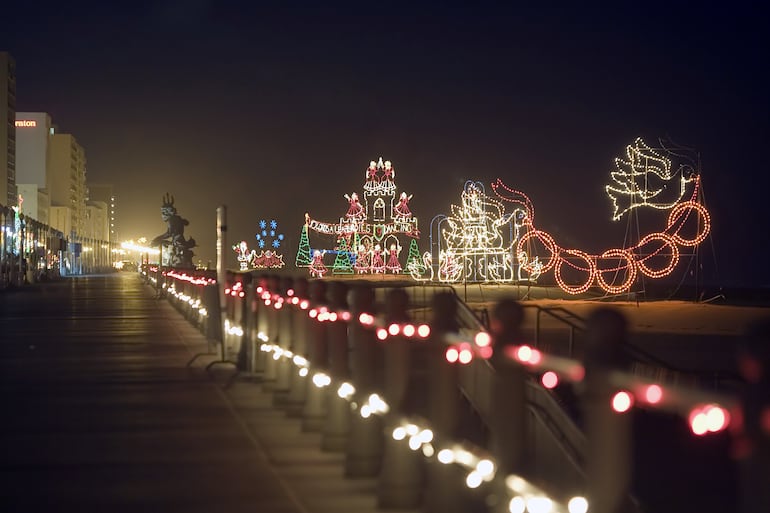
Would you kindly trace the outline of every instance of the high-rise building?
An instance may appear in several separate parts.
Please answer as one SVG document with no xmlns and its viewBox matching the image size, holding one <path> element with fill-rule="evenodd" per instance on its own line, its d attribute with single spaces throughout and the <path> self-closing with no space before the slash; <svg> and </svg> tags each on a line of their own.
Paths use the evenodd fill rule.
<svg viewBox="0 0 770 513">
<path fill-rule="evenodd" d="M 52 123 L 49 114 L 41 112 L 16 112 L 16 184 L 18 193 L 23 199 L 22 210 L 24 214 L 45 224 L 49 224 L 49 217 L 50 198 L 48 192 L 49 168 L 51 161 L 51 144 L 56 128 Z"/>
<path fill-rule="evenodd" d="M 81 235 L 86 238 L 96 241 L 109 242 L 110 238 L 109 227 L 109 205 L 101 201 L 88 201 L 86 207 L 86 218 L 84 231 Z"/>
<path fill-rule="evenodd" d="M 0 52 L 0 203 L 9 206 L 17 205 L 16 178 L 16 122 L 15 112 L 16 106 L 16 87 L 15 62 L 12 56 L 7 52 Z"/>
<path fill-rule="evenodd" d="M 65 227 L 61 227 L 54 224 L 54 207 L 66 207 L 70 209 L 71 231 L 77 235 L 82 233 L 85 227 L 87 190 L 86 185 L 86 158 L 84 149 L 71 134 L 54 133 L 50 144 L 50 161 L 48 177 L 47 181 L 51 207 L 51 226 L 69 236 L 70 232 L 65 231 Z"/>
<path fill-rule="evenodd" d="M 106 204 L 107 208 L 109 228 L 109 239 L 104 239 L 114 243 L 117 241 L 117 237 L 115 225 L 116 211 L 116 201 L 113 184 L 88 184 L 88 196 L 89 202 L 102 202 Z"/>
</svg>

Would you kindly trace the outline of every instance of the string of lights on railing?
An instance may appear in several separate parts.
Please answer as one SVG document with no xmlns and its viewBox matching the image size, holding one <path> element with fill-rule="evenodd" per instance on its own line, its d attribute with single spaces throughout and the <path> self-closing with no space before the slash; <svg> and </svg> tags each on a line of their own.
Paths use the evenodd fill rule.
<svg viewBox="0 0 770 513">
<path fill-rule="evenodd" d="M 195 298 L 182 292 L 178 292 L 173 284 L 166 286 L 165 282 L 163 285 L 169 295 L 180 302 L 185 304 L 197 312 L 200 316 L 204 318 L 208 316 L 208 311 L 202 304 L 201 298 Z"/>
<path fill-rule="evenodd" d="M 496 465 L 493 458 L 482 449 L 465 443 L 449 442 L 437 450 L 432 429 L 424 422 L 402 417 L 396 421 L 390 435 L 394 440 L 406 442 L 411 450 L 421 452 L 426 459 L 434 458 L 443 464 L 455 464 L 466 470 L 465 484 L 469 488 L 477 488 L 484 483 L 492 481 L 496 475 Z M 269 337 L 262 331 L 256 336 L 261 341 L 260 350 L 271 355 L 274 360 L 284 359 L 295 366 L 300 377 L 309 377 L 316 388 L 336 387 L 337 396 L 349 402 L 352 410 L 357 410 L 361 418 L 367 419 L 373 416 L 384 417 L 392 411 L 386 400 L 380 394 L 372 393 L 357 398 L 355 385 L 347 381 L 336 382 L 331 376 L 321 371 L 313 372 L 307 359 L 270 341 Z M 510 511 L 517 512 L 520 504 L 532 512 L 543 512 L 586 513 L 588 504 L 584 497 L 573 497 L 565 508 L 529 482 L 518 476 L 509 476 L 506 482 L 512 497 L 509 504 Z M 411 324 L 386 323 L 369 313 L 364 312 L 359 315 L 358 321 L 361 325 L 376 330 L 378 340 L 384 340 L 390 336 L 399 336 L 426 338 L 430 335 L 430 327 L 426 324 L 415 326 Z M 319 322 L 350 321 L 351 315 L 348 311 L 334 312 L 325 307 L 310 308 L 307 316 Z M 310 301 L 296 297 L 292 291 L 287 291 L 288 302 L 303 310 L 308 310 Z M 274 300 L 275 295 L 259 286 L 258 292 L 268 306 L 278 304 Z M 231 325 L 226 320 L 226 329 L 229 334 L 243 336 L 243 330 L 239 327 Z M 489 334 L 483 333 L 476 337 L 480 341 Z"/>
<path fill-rule="evenodd" d="M 403 417 L 396 421 L 390 435 L 395 441 L 404 441 L 412 451 L 420 451 L 427 460 L 434 458 L 443 464 L 455 464 L 466 470 L 465 484 L 469 489 L 477 488 L 484 483 L 492 481 L 496 475 L 496 465 L 493 458 L 480 448 L 465 443 L 449 442 L 437 450 L 434 444 L 434 435 L 432 429 L 425 422 Z M 357 410 L 361 418 L 367 419 L 373 416 L 385 417 L 392 410 L 384 398 L 375 392 L 356 399 L 356 387 L 348 381 L 337 382 L 325 372 L 312 372 L 309 360 L 271 342 L 265 333 L 261 332 L 257 336 L 262 342 L 260 350 L 271 355 L 274 360 L 286 359 L 296 367 L 300 377 L 310 377 L 312 384 L 318 388 L 336 387 L 337 396 L 349 402 L 352 410 Z M 572 498 L 567 509 L 560 506 L 544 493 L 519 476 L 517 483 L 522 492 L 515 492 L 511 502 L 511 511 L 516 511 L 520 502 L 531 511 L 583 513 L 587 510 L 587 503 L 583 497 Z M 371 327 L 375 326 L 375 317 L 370 314 L 362 314 L 359 319 L 362 325 Z M 322 323 L 325 314 L 334 313 L 327 310 L 320 313 L 310 317 Z M 389 336 L 397 336 L 398 332 L 385 329 Z M 538 505 L 550 505 L 550 510 L 538 509 Z M 227 325 L 229 330 L 233 330 L 237 327 Z M 231 334 L 242 334 L 242 329 Z M 576 508 L 582 504 L 586 506 L 582 509 Z M 395 323 L 388 326 L 400 326 Z M 426 336 L 430 333 L 423 330 Z"/>
<path fill-rule="evenodd" d="M 730 411 L 736 407 L 736 400 L 729 396 L 702 392 L 694 388 L 664 386 L 628 373 L 614 371 L 609 374 L 610 384 L 618 389 L 612 396 L 610 405 L 614 411 L 620 414 L 627 412 L 636 404 L 668 411 L 686 418 L 692 432 L 696 435 L 703 435 L 720 432 L 728 427 L 730 420 Z M 554 389 L 563 381 L 574 383 L 582 382 L 585 377 L 585 369 L 582 363 L 575 360 L 548 354 L 526 344 L 508 346 L 503 350 L 506 358 L 532 369 L 540 375 L 539 381 L 545 389 Z M 470 341 L 457 334 L 445 335 L 445 341 L 450 344 L 445 353 L 446 360 L 450 363 L 469 364 L 477 357 L 487 359 L 491 357 L 491 336 L 485 332 L 479 332 Z"/>
<path fill-rule="evenodd" d="M 181 272 L 181 273 L 174 270 L 163 271 L 163 275 L 177 280 L 188 282 L 194 285 L 201 286 L 214 285 L 217 283 L 215 279 L 203 277 L 198 277 Z"/>
<path fill-rule="evenodd" d="M 646 381 L 636 376 L 615 372 L 612 376 L 612 383 L 620 389 L 612 396 L 611 407 L 618 413 L 626 413 L 636 404 L 664 409 L 686 417 L 693 434 L 700 435 L 722 431 L 728 426 L 730 419 L 729 410 L 735 406 L 733 399 L 728 396 L 715 398 L 714 394 L 703 394 L 694 389 L 673 388 L 668 385 L 665 389 L 653 381 Z M 506 358 L 531 368 L 540 375 L 539 381 L 545 389 L 554 389 L 563 381 L 574 383 L 582 381 L 586 373 L 582 364 L 577 361 L 545 353 L 526 344 L 505 347 Z M 475 358 L 488 359 L 492 356 L 491 337 L 488 332 L 480 331 L 470 340 L 461 335 L 452 333 L 444 334 L 444 340 L 448 345 L 444 356 L 449 363 L 470 364 Z M 309 300 L 296 297 L 292 290 L 287 291 L 286 298 L 259 287 L 260 296 L 267 305 L 279 309 L 286 302 L 308 311 L 308 316 L 318 322 L 348 322 L 353 316 L 348 310 L 333 311 L 324 306 L 310 308 Z M 358 322 L 363 326 L 373 329 L 378 340 L 385 341 L 388 337 L 403 336 L 408 338 L 425 339 L 430 335 L 430 327 L 426 324 L 416 325 L 409 323 L 386 323 L 383 318 L 365 312 L 358 315 Z M 299 368 L 300 376 L 306 376 L 310 372 L 307 360 L 300 356 L 269 342 L 264 334 L 259 333 L 263 343 L 260 349 L 273 354 L 274 359 L 288 358 Z M 372 394 L 361 405 L 358 412 L 365 418 L 373 414 L 386 414 L 389 406 L 376 394 Z M 329 376 L 319 372 L 311 376 L 316 386 L 330 386 Z M 229 335 L 243 336 L 243 329 L 226 321 L 226 330 Z M 353 385 L 346 383 L 344 390 Z M 340 397 L 350 395 L 344 392 Z"/>
<path fill-rule="evenodd" d="M 174 281 L 170 283 L 164 281 L 161 286 L 170 298 L 192 309 L 202 318 L 208 317 L 208 309 L 204 306 L 201 296 L 194 297 L 183 292 L 177 291 Z M 178 272 L 174 270 L 167 270 L 160 273 L 167 279 L 189 283 L 198 287 L 203 287 L 217 284 L 215 279 L 203 277 L 198 277 L 182 272 Z M 156 276 L 159 270 L 157 266 L 150 266 L 142 270 L 142 274 L 150 280 L 153 284 L 157 285 L 157 280 Z"/>
<path fill-rule="evenodd" d="M 699 436 L 723 431 L 730 422 L 729 408 L 735 406 L 732 399 L 699 392 L 695 390 L 660 385 L 622 372 L 611 372 L 610 383 L 619 390 L 612 395 L 610 407 L 618 414 L 627 413 L 635 404 L 664 409 L 684 416 L 694 434 Z M 436 447 L 433 432 L 427 423 L 404 417 L 395 420 L 390 435 L 395 441 L 404 441 L 412 450 L 421 452 L 425 458 L 434 458 L 441 463 L 458 465 L 466 471 L 465 484 L 470 488 L 476 488 L 496 477 L 496 462 L 480 448 L 457 443 Z M 354 385 L 346 381 L 336 381 L 325 372 L 313 370 L 307 359 L 270 341 L 265 333 L 260 332 L 257 336 L 262 342 L 260 350 L 271 355 L 274 360 L 286 359 L 295 366 L 300 377 L 308 377 L 317 388 L 336 387 L 336 394 L 350 403 L 352 409 L 365 420 L 374 416 L 385 417 L 391 413 L 390 405 L 378 393 L 358 394 Z M 585 370 L 581 362 L 548 354 L 527 344 L 506 346 L 504 353 L 507 358 L 531 369 L 540 375 L 540 382 L 546 389 L 553 389 L 562 381 L 575 383 L 584 380 Z M 520 476 L 510 475 L 505 477 L 506 490 L 509 494 L 508 510 L 513 513 L 544 512 L 584 513 L 589 509 L 585 497 L 575 496 L 563 505 Z M 260 286 L 256 289 L 258 297 L 267 306 L 279 309 L 286 303 L 307 312 L 308 317 L 318 322 L 349 322 L 354 318 L 348 310 L 332 310 L 325 306 L 311 307 L 310 300 L 296 296 L 290 288 L 283 297 Z M 446 334 L 443 338 L 448 345 L 445 356 L 449 363 L 470 364 L 475 358 L 488 359 L 493 355 L 491 335 L 482 331 L 469 338 L 459 334 Z M 389 337 L 426 338 L 431 334 L 428 324 L 386 323 L 384 318 L 365 312 L 358 315 L 357 323 L 375 331 L 376 338 L 382 342 Z M 244 329 L 225 320 L 225 330 L 230 335 L 243 337 Z M 228 291 L 229 296 L 243 298 L 243 286 L 239 284 Z"/>
<path fill-rule="evenodd" d="M 156 275 L 158 270 L 157 266 L 147 266 L 142 268 L 141 273 L 146 278 L 157 288 L 157 280 Z"/>
</svg>

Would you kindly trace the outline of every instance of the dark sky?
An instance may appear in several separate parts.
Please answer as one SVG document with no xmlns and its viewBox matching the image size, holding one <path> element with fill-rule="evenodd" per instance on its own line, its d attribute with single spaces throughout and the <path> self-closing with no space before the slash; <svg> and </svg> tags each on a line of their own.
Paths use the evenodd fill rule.
<svg viewBox="0 0 770 513">
<path fill-rule="evenodd" d="M 768 130 L 768 39 L 764 9 L 736 4 L 687 8 L 646 2 L 601 9 L 577 3 L 575 8 L 502 8 L 478 2 L 410 5 L 385 2 L 333 4 L 279 2 L 250 4 L 181 1 L 67 4 L 56 7 L 14 7 L 0 34 L 0 47 L 16 57 L 18 110 L 48 111 L 60 130 L 74 134 L 87 151 L 89 183 L 114 183 L 118 198 L 118 227 L 121 238 L 158 235 L 166 229 L 159 212 L 162 194 L 172 192 L 181 215 L 190 221 L 186 234 L 198 240 L 197 258 L 214 260 L 215 210 L 220 203 L 229 206 L 230 244 L 244 239 L 253 244 L 259 218 L 276 219 L 291 243 L 296 244 L 306 209 L 316 218 L 333 220 L 346 212 L 345 192 L 361 191 L 366 164 L 379 156 L 394 162 L 398 188 L 414 195 L 410 205 L 426 235 L 432 216 L 448 212 L 468 178 L 488 183 L 498 177 L 530 195 L 537 210 L 537 226 L 553 235 L 559 244 L 595 253 L 621 243 L 623 231 L 610 221 L 611 205 L 604 191 L 614 160 L 639 135 L 653 145 L 662 136 L 700 151 L 704 195 L 714 221 L 713 236 L 701 247 L 702 262 L 720 283 L 770 284 L 767 250 Z M 293 263 L 295 250 L 290 244 L 284 259 Z"/>
</svg>

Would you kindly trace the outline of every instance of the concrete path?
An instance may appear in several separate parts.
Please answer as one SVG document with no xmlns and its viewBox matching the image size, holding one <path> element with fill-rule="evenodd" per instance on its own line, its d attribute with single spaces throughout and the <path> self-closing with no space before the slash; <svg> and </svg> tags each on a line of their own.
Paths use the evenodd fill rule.
<svg viewBox="0 0 770 513">
<path fill-rule="evenodd" d="M 197 359 L 194 368 L 185 367 L 192 355 L 207 350 L 207 341 L 166 302 L 153 299 L 152 292 L 133 274 L 73 278 L 0 294 L 0 398 L 4 410 L 0 424 L 0 512 L 213 512 L 324 513 L 375 511 L 374 482 L 344 480 L 340 455 L 321 453 L 316 435 L 301 433 L 298 422 L 271 408 L 270 396 L 254 383 L 239 382 L 225 393 L 221 382 L 204 373 L 205 358 Z"/>
</svg>

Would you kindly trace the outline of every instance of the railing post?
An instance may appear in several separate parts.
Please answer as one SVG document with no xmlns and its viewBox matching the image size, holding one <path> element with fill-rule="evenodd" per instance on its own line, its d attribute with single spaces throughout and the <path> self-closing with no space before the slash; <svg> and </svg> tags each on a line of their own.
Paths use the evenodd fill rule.
<svg viewBox="0 0 770 513">
<path fill-rule="evenodd" d="M 205 331 L 204 331 L 206 338 L 211 341 L 222 344 L 222 325 L 220 304 L 219 289 L 224 284 L 217 283 L 205 285 L 202 293 L 203 297 L 202 302 L 206 311 L 205 322 L 204 320 Z"/>
<path fill-rule="evenodd" d="M 368 285 L 357 285 L 349 291 L 348 300 L 351 310 L 351 320 L 348 330 L 349 343 L 351 350 L 351 378 L 357 389 L 357 396 L 362 399 L 377 390 L 382 379 L 382 347 L 377 342 L 373 330 L 362 325 L 359 321 L 359 316 L 363 313 L 374 314 L 374 290 Z M 357 413 L 351 415 L 350 427 L 345 464 L 345 475 L 352 477 L 374 477 L 380 472 L 383 446 L 382 421 L 380 415 L 370 415 L 367 419 Z"/>
<path fill-rule="evenodd" d="M 162 271 L 161 263 L 159 263 L 156 269 L 156 280 L 155 284 L 156 292 L 156 298 L 160 298 L 164 297 L 165 293 L 163 286 L 164 282 L 164 277 Z"/>
<path fill-rule="evenodd" d="M 246 289 L 245 304 L 245 318 L 243 327 L 246 338 L 247 347 L 246 350 L 246 371 L 252 374 L 257 372 L 257 367 L 256 363 L 261 352 L 260 349 L 261 342 L 258 337 L 257 316 L 258 303 L 260 300 L 257 290 L 260 281 L 253 275 L 251 275 L 251 285 Z"/>
<path fill-rule="evenodd" d="M 503 499 L 506 495 L 503 479 L 507 475 L 514 473 L 526 476 L 528 473 L 527 434 L 529 415 L 526 404 L 526 372 L 522 366 L 511 361 L 506 352 L 507 348 L 520 342 L 520 330 L 524 315 L 524 311 L 520 304 L 511 298 L 502 299 L 494 308 L 490 320 L 490 329 L 493 342 L 493 352 L 490 362 L 495 372 L 490 391 L 491 397 L 490 404 L 506 406 L 496 408 L 490 418 L 490 450 L 497 459 L 499 480 L 496 490 L 499 497 L 495 510 L 499 512 L 507 511 L 508 501 Z"/>
<path fill-rule="evenodd" d="M 415 342 L 421 348 L 413 350 L 414 361 L 412 367 L 425 367 L 426 371 L 421 381 L 413 371 L 409 395 L 415 394 L 414 385 L 427 389 L 428 395 L 426 407 L 427 417 L 434 431 L 434 444 L 440 447 L 444 443 L 456 440 L 456 433 L 459 420 L 458 387 L 458 367 L 446 361 L 445 354 L 447 347 L 443 337 L 448 333 L 458 333 L 458 328 L 456 320 L 457 306 L 455 294 L 441 293 L 434 296 L 432 305 L 431 336 L 426 342 Z M 427 485 L 423 511 L 431 513 L 462 513 L 470 508 L 464 493 L 464 486 L 458 486 L 458 480 L 463 478 L 455 466 L 442 464 L 437 460 L 432 460 L 426 465 Z"/>
<path fill-rule="evenodd" d="M 386 430 L 382 468 L 378 485 L 378 505 L 383 508 L 414 508 L 420 504 L 423 478 L 422 455 L 410 449 L 407 444 L 393 439 L 390 435 L 394 426 L 389 426 Z M 402 336 L 388 337 L 385 343 L 385 378 L 384 382 L 385 398 L 394 413 L 404 413 L 409 376 L 409 342 Z M 392 289 L 386 297 L 386 325 L 405 322 L 409 320 L 407 312 L 408 297 L 404 289 Z"/>
<path fill-rule="evenodd" d="M 306 401 L 304 405 L 302 427 L 303 431 L 319 431 L 323 428 L 326 412 L 325 395 L 323 389 L 314 384 L 312 374 L 316 372 L 327 372 L 327 356 L 326 333 L 325 327 L 315 319 L 311 319 L 308 325 L 307 342 L 308 358 L 312 370 L 307 383 Z M 326 283 L 320 280 L 314 280 L 310 286 L 311 308 L 317 309 L 325 304 Z"/>
<path fill-rule="evenodd" d="M 277 293 L 274 276 L 269 275 L 264 278 L 264 289 L 263 293 L 265 296 L 260 303 L 259 317 L 260 323 L 260 331 L 267 339 L 268 344 L 277 344 L 277 330 L 275 324 L 275 310 L 272 305 L 273 299 L 273 294 Z M 264 367 L 263 380 L 264 380 L 263 387 L 267 390 L 272 391 L 277 377 L 277 362 L 273 357 L 272 353 L 263 353 L 263 363 Z"/>
<path fill-rule="evenodd" d="M 733 428 L 735 437 L 733 455 L 737 459 L 740 494 L 740 513 L 764 513 L 770 511 L 770 319 L 764 319 L 751 326 L 745 339 L 738 350 L 737 361 L 739 372 L 746 383 L 741 395 L 740 412 L 741 421 Z"/>
<path fill-rule="evenodd" d="M 237 299 L 232 295 L 232 290 L 238 282 L 233 273 L 227 271 L 226 276 L 227 289 L 230 289 L 230 293 L 225 294 L 224 305 L 225 305 L 223 310 L 225 318 L 226 326 L 232 327 L 235 323 L 235 316 Z M 220 361 L 229 361 L 229 357 L 233 350 L 233 340 L 235 336 L 226 329 L 223 331 L 223 341 Z"/>
<path fill-rule="evenodd" d="M 292 336 L 290 349 L 296 355 L 307 358 L 307 346 L 306 341 L 309 330 L 309 323 L 313 321 L 308 317 L 307 310 L 302 308 L 302 301 L 308 301 L 308 282 L 306 278 L 296 278 L 293 284 L 294 296 L 300 301 L 291 308 Z M 290 377 L 289 391 L 286 403 L 287 413 L 291 416 L 301 416 L 305 401 L 308 383 L 308 376 L 302 376 L 297 372 L 291 372 Z"/>
<path fill-rule="evenodd" d="M 255 345 L 255 350 L 253 356 L 252 366 L 255 373 L 262 373 L 263 381 L 266 377 L 267 363 L 269 359 L 266 352 L 261 350 L 261 346 L 263 342 L 259 335 L 267 335 L 268 329 L 268 325 L 267 306 L 262 296 L 268 289 L 268 281 L 266 275 L 260 275 L 257 280 L 255 287 L 255 294 L 251 309 L 252 322 L 254 326 L 254 331 L 253 338 Z"/>
<path fill-rule="evenodd" d="M 615 390 L 610 381 L 610 373 L 615 370 L 626 370 L 622 349 L 627 335 L 627 322 L 621 314 L 608 308 L 600 308 L 593 312 L 587 320 L 587 336 L 584 366 L 585 372 L 583 402 L 588 447 L 587 456 L 587 489 L 591 513 L 615 513 L 622 511 L 628 495 L 631 461 L 631 412 L 617 413 L 613 411 L 611 403 Z"/>
<path fill-rule="evenodd" d="M 250 334 L 247 328 L 249 313 L 249 301 L 253 294 L 253 286 L 251 274 L 240 274 L 242 286 L 243 297 L 235 297 L 234 324 L 242 329 L 242 335 L 237 338 L 237 347 L 233 347 L 237 355 L 235 362 L 238 371 L 249 371 L 249 357 L 251 349 Z"/>
<path fill-rule="evenodd" d="M 285 301 L 272 305 L 277 309 L 275 313 L 277 328 L 278 345 L 285 351 L 291 351 L 292 329 L 292 325 L 291 318 L 292 312 Z M 276 406 L 285 404 L 288 395 L 290 382 L 290 374 L 293 367 L 292 362 L 285 358 L 281 358 L 277 361 L 276 378 L 273 390 L 273 402 Z M 291 278 L 285 277 L 278 281 L 279 285 L 278 293 L 285 299 L 287 291 L 292 287 L 292 282 Z"/>
<path fill-rule="evenodd" d="M 269 344 L 279 344 L 278 335 L 279 331 L 278 322 L 278 313 L 274 306 L 274 295 L 279 294 L 279 280 L 277 276 L 270 274 L 267 278 L 267 289 L 271 296 L 263 302 L 264 332 L 268 339 Z M 267 383 L 264 384 L 264 389 L 272 391 L 275 389 L 277 383 L 279 363 L 271 354 L 265 356 L 265 366 L 264 379 Z M 268 304 L 264 304 L 267 300 Z"/>
<path fill-rule="evenodd" d="M 322 437 L 322 450 L 333 451 L 344 451 L 346 446 L 350 420 L 350 403 L 338 395 L 336 386 L 327 387 L 326 396 L 327 415 Z M 348 359 L 349 355 L 347 333 L 348 322 L 338 317 L 334 322 L 325 322 L 329 369 L 330 376 L 334 382 L 338 384 L 349 379 L 349 368 Z M 347 311 L 347 287 L 343 282 L 334 281 L 329 284 L 328 296 L 330 312 L 336 312 Z"/>
</svg>

